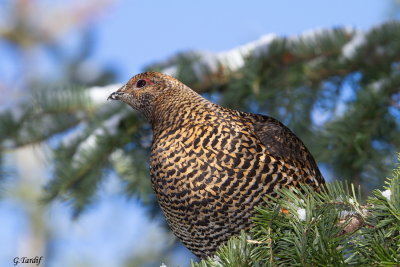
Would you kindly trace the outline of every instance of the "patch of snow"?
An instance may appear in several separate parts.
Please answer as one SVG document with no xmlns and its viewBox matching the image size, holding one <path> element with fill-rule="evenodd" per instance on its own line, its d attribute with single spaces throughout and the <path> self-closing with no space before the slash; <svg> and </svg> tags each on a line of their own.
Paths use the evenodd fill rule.
<svg viewBox="0 0 400 267">
<path fill-rule="evenodd" d="M 102 128 L 98 128 L 90 135 L 89 135 L 87 139 L 83 142 L 82 143 L 79 147 L 78 151 L 81 150 L 88 150 L 96 146 L 96 141 L 97 137 L 98 137 L 105 134 L 105 130 Z"/>
<path fill-rule="evenodd" d="M 94 130 L 92 134 L 91 134 L 79 145 L 75 154 L 72 160 L 73 164 L 80 161 L 82 152 L 95 148 L 97 144 L 97 138 L 101 136 L 108 135 L 115 135 L 117 132 L 117 127 L 120 121 L 125 115 L 122 111 L 122 113 L 118 113 L 112 116 L 103 123 L 102 126 Z M 63 141 L 63 144 L 67 144 L 79 136 L 83 132 L 84 128 L 77 130 L 78 131 L 74 135 L 65 141 Z"/>
<path fill-rule="evenodd" d="M 212 260 L 215 262 L 221 262 L 221 260 L 219 256 L 215 255 L 212 257 Z"/>
<path fill-rule="evenodd" d="M 113 92 L 119 89 L 122 85 L 120 84 L 112 84 L 102 87 L 98 86 L 92 87 L 87 89 L 87 93 L 89 97 L 94 104 L 98 105 L 102 104 L 106 102 L 109 95 Z"/>
<path fill-rule="evenodd" d="M 278 37 L 274 34 L 268 34 L 263 36 L 259 39 L 255 41 L 239 46 L 230 50 L 216 53 L 205 51 L 197 51 L 193 53 L 199 57 L 198 63 L 197 61 L 192 67 L 199 78 L 204 74 L 203 69 L 204 66 L 212 72 L 216 72 L 221 65 L 225 68 L 231 71 L 235 71 L 244 66 L 245 62 L 245 58 L 250 55 L 258 55 L 256 54 L 267 50 L 270 43 Z M 162 72 L 172 76 L 176 76 L 177 72 L 177 65 L 170 65 L 163 69 Z"/>
<path fill-rule="evenodd" d="M 374 92 L 378 92 L 382 90 L 380 89 L 384 86 L 385 80 L 381 79 L 381 80 L 376 81 L 370 84 L 370 86 Z"/>
<path fill-rule="evenodd" d="M 316 37 L 316 36 L 320 35 L 324 32 L 328 31 L 328 29 L 320 27 L 312 29 L 310 29 L 305 31 L 299 35 L 293 36 L 294 37 L 289 37 L 289 40 L 297 41 L 301 39 L 315 39 Z"/>
<path fill-rule="evenodd" d="M 300 34 L 299 35 L 289 36 L 287 39 L 291 41 L 298 41 L 304 39 L 312 40 L 321 35 L 325 33 L 333 33 L 335 29 L 330 29 L 319 27 L 316 28 L 307 30 Z M 353 28 L 349 27 L 345 27 L 344 30 L 346 32 L 350 34 L 350 33 L 354 32 Z"/>
<path fill-rule="evenodd" d="M 301 221 L 305 221 L 306 219 L 306 210 L 303 208 L 301 208 L 297 210 L 298 217 Z"/>
<path fill-rule="evenodd" d="M 382 195 L 388 200 L 392 199 L 391 198 L 391 191 L 392 190 L 388 189 L 384 191 L 382 191 Z"/>
<path fill-rule="evenodd" d="M 107 130 L 108 134 L 115 135 L 117 132 L 117 127 L 119 123 L 124 116 L 125 114 L 122 112 L 121 112 L 114 115 L 105 121 L 103 125 L 106 130 Z"/>
<path fill-rule="evenodd" d="M 248 43 L 230 50 L 216 54 L 216 61 L 222 64 L 232 71 L 236 70 L 244 66 L 245 58 L 251 54 L 256 54 L 266 50 L 271 42 L 278 37 L 274 34 L 268 34 L 263 36 L 259 39 L 253 42 Z"/>
<path fill-rule="evenodd" d="M 164 73 L 170 76 L 176 76 L 177 74 L 177 67 L 175 66 L 170 66 L 168 67 L 164 69 L 163 68 L 163 73 Z"/>
<path fill-rule="evenodd" d="M 355 35 L 353 37 L 350 42 L 343 46 L 342 51 L 343 56 L 348 59 L 354 57 L 358 48 L 362 46 L 366 41 L 366 33 L 361 31 L 357 31 Z"/>
<path fill-rule="evenodd" d="M 111 153 L 110 158 L 113 161 L 117 161 L 117 162 L 124 159 L 125 157 L 124 153 L 122 149 L 116 149 Z"/>
<path fill-rule="evenodd" d="M 105 132 L 103 128 L 98 128 L 81 143 L 78 147 L 76 151 L 76 152 L 72 158 L 72 166 L 76 166 L 82 159 L 82 153 L 84 153 L 84 152 L 94 148 L 96 145 L 96 141 L 97 137 L 104 134 Z"/>
</svg>

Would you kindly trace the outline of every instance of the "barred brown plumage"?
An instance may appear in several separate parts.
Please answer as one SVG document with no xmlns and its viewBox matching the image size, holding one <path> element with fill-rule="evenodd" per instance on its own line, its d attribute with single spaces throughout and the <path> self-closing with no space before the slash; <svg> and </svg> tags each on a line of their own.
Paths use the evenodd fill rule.
<svg viewBox="0 0 400 267">
<path fill-rule="evenodd" d="M 275 190 L 284 187 L 296 187 L 301 183 L 312 185 L 315 189 L 319 189 L 324 180 L 312 156 L 300 139 L 280 122 L 271 117 L 228 109 L 207 100 L 174 78 L 160 73 L 146 72 L 135 76 L 125 85 L 110 95 L 110 99 L 120 100 L 143 113 L 152 125 L 153 135 L 150 162 L 150 171 L 153 188 L 171 229 L 185 245 L 196 255 L 202 258 L 212 255 L 219 246 L 227 241 L 230 237 L 250 228 L 255 206 L 261 205 L 266 195 L 276 195 Z"/>
</svg>

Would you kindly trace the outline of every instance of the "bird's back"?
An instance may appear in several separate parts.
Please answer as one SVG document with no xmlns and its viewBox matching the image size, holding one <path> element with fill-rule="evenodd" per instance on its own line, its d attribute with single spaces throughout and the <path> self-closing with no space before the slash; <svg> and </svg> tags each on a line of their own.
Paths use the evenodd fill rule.
<svg viewBox="0 0 400 267">
<path fill-rule="evenodd" d="M 274 193 L 276 189 L 284 187 L 296 187 L 300 183 L 312 184 L 317 189 L 324 181 L 313 158 L 302 142 L 286 127 L 275 119 L 265 116 L 231 110 L 219 106 L 206 101 L 200 103 L 183 106 L 181 111 L 170 115 L 170 121 L 159 126 L 153 126 L 154 136 L 150 160 L 152 183 L 162 209 L 172 230 L 193 253 L 201 257 L 209 256 L 232 236 L 252 226 L 250 218 L 254 215 L 254 207 L 260 205 L 265 197 Z"/>
</svg>

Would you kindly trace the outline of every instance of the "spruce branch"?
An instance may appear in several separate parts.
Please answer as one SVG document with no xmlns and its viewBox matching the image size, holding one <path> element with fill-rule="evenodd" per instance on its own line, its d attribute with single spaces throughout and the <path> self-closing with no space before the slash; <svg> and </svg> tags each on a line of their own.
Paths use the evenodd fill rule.
<svg viewBox="0 0 400 267">
<path fill-rule="evenodd" d="M 359 191 L 354 186 L 341 182 L 328 183 L 325 189 L 320 192 L 316 192 L 306 186 L 298 190 L 281 189 L 277 198 L 271 197 L 265 202 L 265 206 L 257 208 L 257 213 L 254 219 L 255 226 L 251 231 L 249 236 L 242 234 L 240 242 L 246 242 L 249 246 L 245 249 L 239 246 L 226 246 L 218 250 L 215 258 L 204 260 L 191 266 L 221 266 L 221 259 L 235 253 L 247 256 L 251 261 L 245 266 L 399 266 L 400 260 L 400 166 L 393 171 L 392 178 L 387 179 L 384 190 L 374 190 L 366 204 L 361 204 L 362 200 Z M 239 238 L 235 238 L 233 242 L 237 242 Z"/>
</svg>

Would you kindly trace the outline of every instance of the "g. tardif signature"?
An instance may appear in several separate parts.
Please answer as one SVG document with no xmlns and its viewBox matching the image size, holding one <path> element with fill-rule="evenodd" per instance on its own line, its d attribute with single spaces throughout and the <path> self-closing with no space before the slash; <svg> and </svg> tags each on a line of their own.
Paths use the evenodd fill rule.
<svg viewBox="0 0 400 267">
<path fill-rule="evenodd" d="M 43 258 L 43 256 L 37 256 L 35 257 L 31 257 L 33 258 L 27 257 L 15 257 L 13 261 L 14 262 L 14 266 L 18 265 L 19 263 L 23 264 L 28 263 L 39 265 L 40 265 L 41 262 Z"/>
</svg>

